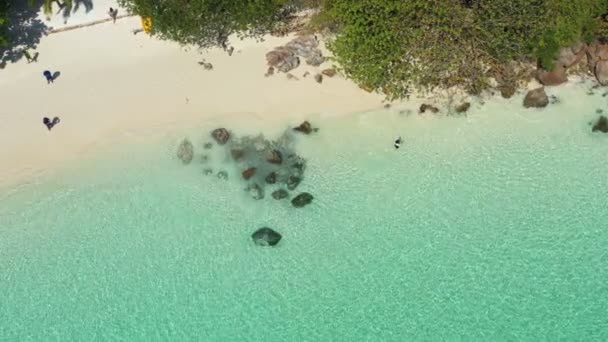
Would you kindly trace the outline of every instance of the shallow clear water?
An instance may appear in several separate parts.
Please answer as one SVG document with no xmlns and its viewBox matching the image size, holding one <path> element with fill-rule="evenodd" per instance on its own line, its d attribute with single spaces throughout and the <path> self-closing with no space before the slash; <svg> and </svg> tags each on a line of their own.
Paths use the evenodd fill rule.
<svg viewBox="0 0 608 342">
<path fill-rule="evenodd" d="M 198 159 L 184 167 L 175 158 L 176 143 L 188 134 L 201 154 L 205 133 L 219 124 L 215 122 L 167 134 L 149 144 L 133 144 L 92 156 L 41 181 L 5 192 L 0 199 L 0 337 L 12 340 L 158 340 L 251 341 L 558 340 L 608 340 L 608 136 L 590 133 L 589 123 L 608 98 L 585 95 L 586 87 L 573 85 L 553 90 L 562 101 L 544 110 L 524 110 L 518 101 L 491 100 L 484 106 L 475 105 L 467 118 L 440 118 L 399 115 L 396 110 L 362 114 L 346 118 L 314 118 L 313 122 L 321 128 L 318 134 L 296 140 L 297 149 L 308 161 L 306 176 L 299 189 L 315 195 L 312 205 L 298 210 L 270 198 L 256 202 L 248 197 L 230 164 L 222 165 L 231 175 L 227 182 L 202 174 L 203 166 Z M 283 240 L 273 249 L 253 245 L 249 235 L 261 226 L 270 226 L 283 234 Z M 281 129 L 263 130 L 264 123 L 244 121 L 231 127 L 237 132 L 277 132 Z M 397 133 L 405 139 L 403 148 L 395 152 L 391 143 Z"/>
</svg>

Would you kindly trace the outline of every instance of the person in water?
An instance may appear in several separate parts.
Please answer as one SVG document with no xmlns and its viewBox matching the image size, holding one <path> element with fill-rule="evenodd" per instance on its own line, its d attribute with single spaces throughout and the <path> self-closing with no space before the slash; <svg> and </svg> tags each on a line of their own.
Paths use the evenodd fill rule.
<svg viewBox="0 0 608 342">
<path fill-rule="evenodd" d="M 399 149 L 402 143 L 402 138 L 399 136 L 394 142 L 394 147 L 395 149 Z"/>
</svg>

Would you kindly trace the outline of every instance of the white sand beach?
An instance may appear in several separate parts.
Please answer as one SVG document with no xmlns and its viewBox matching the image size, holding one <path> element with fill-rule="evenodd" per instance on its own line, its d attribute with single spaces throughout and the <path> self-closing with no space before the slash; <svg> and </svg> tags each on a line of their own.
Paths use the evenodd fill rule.
<svg viewBox="0 0 608 342">
<path fill-rule="evenodd" d="M 48 35 L 43 38 L 36 51 L 40 53 L 39 62 L 28 64 L 24 59 L 9 65 L 0 72 L 0 93 L 4 95 L 0 112 L 0 185 L 23 181 L 35 174 L 72 160 L 111 139 L 115 140 L 154 127 L 160 127 L 183 122 L 200 122 L 205 118 L 238 114 L 254 115 L 264 120 L 284 120 L 296 124 L 308 115 L 319 114 L 335 115 L 381 108 L 383 96 L 364 92 L 351 82 L 339 76 L 324 79 L 322 84 L 315 83 L 312 75 L 332 65 L 329 61 L 317 68 L 302 65 L 292 72 L 299 80 L 290 80 L 282 73 L 264 77 L 267 67 L 264 55 L 274 47 L 286 43 L 290 38 L 270 37 L 261 43 L 251 40 L 232 42 L 236 49 L 232 57 L 219 50 L 199 52 L 194 49 L 186 50 L 174 43 L 159 40 L 142 33 L 135 35 L 131 31 L 140 27 L 140 17 L 129 17 L 117 21 Z M 70 18 L 67 25 L 97 20 L 106 16 L 106 8 L 115 1 L 96 1 L 95 11 Z M 61 118 L 61 122 L 50 131 L 41 123 L 44 116 Z M 45 69 L 62 73 L 53 84 L 48 85 L 42 74 Z M 203 58 L 214 65 L 213 71 L 206 70 L 198 64 Z M 53 25 L 63 25 L 54 18 Z M 311 76 L 301 77 L 310 70 Z"/>
</svg>

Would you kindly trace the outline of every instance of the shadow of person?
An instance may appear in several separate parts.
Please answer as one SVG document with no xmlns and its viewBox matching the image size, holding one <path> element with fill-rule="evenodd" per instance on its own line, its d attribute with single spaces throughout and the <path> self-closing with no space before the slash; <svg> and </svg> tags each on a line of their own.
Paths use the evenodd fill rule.
<svg viewBox="0 0 608 342">
<path fill-rule="evenodd" d="M 60 77 L 61 73 L 62 72 L 57 71 L 52 74 L 52 79 L 55 80 Z"/>
</svg>

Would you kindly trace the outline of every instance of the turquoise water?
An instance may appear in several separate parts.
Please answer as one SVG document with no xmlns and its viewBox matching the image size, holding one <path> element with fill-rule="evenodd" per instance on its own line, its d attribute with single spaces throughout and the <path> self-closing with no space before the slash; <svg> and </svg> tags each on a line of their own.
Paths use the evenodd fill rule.
<svg viewBox="0 0 608 342">
<path fill-rule="evenodd" d="M 320 129 L 316 135 L 296 139 L 297 149 L 309 162 L 300 190 L 314 193 L 315 201 L 301 210 L 268 198 L 257 202 L 248 197 L 230 164 L 220 165 L 231 173 L 228 182 L 204 175 L 199 159 L 185 167 L 175 159 L 176 144 L 186 135 L 192 139 L 199 154 L 207 132 L 220 124 L 215 121 L 171 132 L 148 144 L 135 143 L 91 156 L 36 183 L 6 191 L 0 201 L 0 337 L 7 340 L 115 340 L 290 341 L 539 340 L 598 341 L 608 339 L 608 135 L 592 134 L 588 124 L 600 109 L 608 110 L 600 93 L 588 97 L 585 86 L 570 86 L 552 90 L 562 101 L 543 110 L 524 110 L 518 101 L 491 100 L 483 106 L 476 104 L 466 118 L 401 115 L 397 110 L 360 114 L 345 118 L 311 118 Z M 275 248 L 255 247 L 249 235 L 262 225 L 272 227 L 284 236 Z M 271 137 L 283 127 L 263 129 L 267 123 L 244 120 L 232 126 L 235 132 L 263 132 Z M 395 152 L 391 142 L 398 133 L 406 140 L 401 150 Z"/>
</svg>

